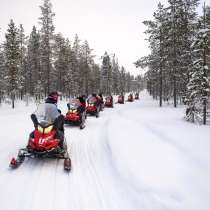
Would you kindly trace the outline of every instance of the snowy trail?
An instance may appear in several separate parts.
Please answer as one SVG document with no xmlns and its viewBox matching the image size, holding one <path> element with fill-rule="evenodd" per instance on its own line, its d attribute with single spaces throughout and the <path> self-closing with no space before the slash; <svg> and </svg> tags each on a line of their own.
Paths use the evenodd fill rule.
<svg viewBox="0 0 210 210">
<path fill-rule="evenodd" d="M 86 131 L 86 134 L 83 134 L 85 138 L 79 138 L 75 136 L 75 140 L 72 144 L 72 165 L 78 166 L 73 169 L 72 177 L 74 186 L 72 188 L 75 194 L 75 189 L 79 189 L 77 192 L 78 194 L 75 200 L 75 206 L 78 205 L 76 209 L 120 209 L 123 205 L 125 209 L 135 209 L 133 197 L 130 198 L 131 201 L 125 200 L 122 196 L 127 196 L 123 194 L 125 194 L 126 190 L 123 183 L 118 179 L 120 178 L 117 173 L 113 166 L 113 163 L 111 159 L 111 152 L 107 144 L 107 138 L 106 129 L 110 119 L 105 119 L 101 117 L 101 119 L 97 119 L 97 122 L 91 119 L 94 127 L 100 127 L 96 133 L 90 129 Z M 126 195 L 130 197 L 129 193 Z M 119 199 L 121 202 L 119 203 Z"/>
<path fill-rule="evenodd" d="M 2 210 L 112 210 L 173 210 L 177 209 L 190 210 L 209 210 L 210 185 L 208 181 L 210 175 L 209 134 L 208 127 L 199 127 L 186 123 L 182 119 L 182 109 L 174 109 L 167 107 L 160 109 L 156 104 L 144 91 L 140 96 L 140 100 L 122 105 L 115 104 L 114 109 L 105 109 L 97 120 L 95 117 L 88 117 L 85 130 L 81 130 L 77 127 L 70 127 L 66 126 L 65 130 L 70 156 L 72 160 L 72 170 L 69 174 L 63 171 L 63 160 L 27 160 L 16 170 L 7 169 L 10 158 L 17 153 L 18 149 L 26 144 L 28 134 L 31 130 L 32 126 L 29 116 L 34 110 L 34 106 L 27 107 L 24 111 L 20 108 L 8 115 L 0 109 L 0 125 L 3 129 L 0 134 L 0 138 L 8 140 L 0 142 L 0 201 Z M 62 103 L 61 107 L 64 114 L 66 105 Z M 11 120 L 16 120 L 11 127 Z"/>
</svg>

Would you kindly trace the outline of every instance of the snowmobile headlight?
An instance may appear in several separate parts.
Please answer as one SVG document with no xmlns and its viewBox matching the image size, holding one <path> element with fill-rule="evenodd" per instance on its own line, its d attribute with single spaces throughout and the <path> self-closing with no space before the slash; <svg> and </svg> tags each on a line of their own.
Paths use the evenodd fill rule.
<svg viewBox="0 0 210 210">
<path fill-rule="evenodd" d="M 92 103 L 88 105 L 93 106 L 95 105 Z"/>
<path fill-rule="evenodd" d="M 44 129 L 40 126 L 38 126 L 38 131 L 41 133 L 43 133 Z"/>
<path fill-rule="evenodd" d="M 44 133 L 46 134 L 50 133 L 53 127 L 52 125 L 50 126 L 49 126 L 44 129 Z"/>
</svg>

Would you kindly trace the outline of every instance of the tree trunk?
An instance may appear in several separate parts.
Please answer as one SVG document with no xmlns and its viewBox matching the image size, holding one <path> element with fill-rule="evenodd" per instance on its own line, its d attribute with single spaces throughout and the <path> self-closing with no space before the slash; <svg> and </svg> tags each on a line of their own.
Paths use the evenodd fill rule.
<svg viewBox="0 0 210 210">
<path fill-rule="evenodd" d="M 14 104 L 15 100 L 15 96 L 16 95 L 12 94 L 12 107 L 14 110 L 15 106 L 15 102 Z"/>
<path fill-rule="evenodd" d="M 173 80 L 174 84 L 174 93 L 173 91 L 174 99 L 174 106 L 176 109 L 177 105 L 177 91 L 176 82 L 176 78 L 174 75 L 174 82 Z"/>
<path fill-rule="evenodd" d="M 206 99 L 204 99 L 203 110 L 203 124 L 206 125 L 206 120 L 207 108 L 206 110 L 207 106 Z"/>
</svg>

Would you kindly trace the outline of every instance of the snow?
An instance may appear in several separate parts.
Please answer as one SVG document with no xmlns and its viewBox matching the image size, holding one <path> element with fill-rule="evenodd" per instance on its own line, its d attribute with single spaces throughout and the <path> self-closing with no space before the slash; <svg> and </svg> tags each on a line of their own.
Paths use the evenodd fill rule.
<svg viewBox="0 0 210 210">
<path fill-rule="evenodd" d="M 205 29 L 200 29 L 198 33 L 208 33 L 209 31 L 209 29 L 207 28 Z"/>
<path fill-rule="evenodd" d="M 1 141 L 0 156 L 0 201 L 2 210 L 53 210 L 57 209 L 62 210 L 159 210 L 209 210 L 210 206 L 209 196 L 210 192 L 210 140 L 209 126 L 200 126 L 183 121 L 184 108 L 182 107 L 176 109 L 169 106 L 158 108 L 158 102 L 153 100 L 146 92 L 141 92 L 139 101 L 122 105 L 116 104 L 114 108 L 106 109 L 100 113 L 100 118 L 88 117 L 85 130 L 81 130 L 77 127 L 66 127 L 65 132 L 72 161 L 72 170 L 69 174 L 63 172 L 63 160 L 39 160 L 33 159 L 27 160 L 17 169 L 11 171 L 8 167 L 11 157 L 17 154 L 18 149 L 26 144 L 27 138 L 32 128 L 32 123 L 29 116 L 35 109 L 36 105 L 31 103 L 28 107 L 20 102 L 14 110 L 10 109 L 7 104 L 0 107 L 0 125 L 1 129 L 0 136 Z M 66 110 L 66 105 L 64 101 L 59 104 L 64 114 Z"/>
</svg>

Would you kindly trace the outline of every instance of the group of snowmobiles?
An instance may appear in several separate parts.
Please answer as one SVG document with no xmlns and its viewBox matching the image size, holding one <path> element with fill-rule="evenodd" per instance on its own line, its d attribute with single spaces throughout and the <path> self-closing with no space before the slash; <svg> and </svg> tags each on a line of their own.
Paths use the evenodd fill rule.
<svg viewBox="0 0 210 210">
<path fill-rule="evenodd" d="M 127 102 L 132 102 L 135 100 L 133 99 L 138 100 L 139 100 L 139 93 L 135 93 L 134 97 L 132 93 L 131 92 L 128 96 Z M 120 95 L 119 94 L 117 103 L 122 104 L 124 104 L 125 99 L 124 101 L 124 95 Z"/>
<path fill-rule="evenodd" d="M 60 110 L 57 107 L 57 102 L 59 93 L 55 91 L 49 94 L 44 104 L 40 104 L 37 109 L 35 113 L 30 116 L 34 124 L 34 130 L 29 136 L 28 142 L 26 148 L 20 149 L 16 158 L 13 157 L 10 163 L 10 168 L 16 168 L 22 164 L 26 157 L 29 158 L 49 158 L 64 159 L 64 170 L 69 171 L 71 170 L 71 160 L 68 151 L 67 147 L 67 143 L 64 134 L 64 124 L 69 125 L 78 125 L 80 129 L 85 128 L 85 121 L 88 115 L 92 115 L 98 118 L 100 113 L 105 107 L 110 108 L 114 107 L 113 97 L 110 95 L 106 97 L 104 102 L 102 94 L 97 95 L 93 94 L 86 100 L 86 96 L 82 96 L 75 98 L 71 99 L 67 105 L 68 110 L 65 116 L 62 115 Z M 128 97 L 127 101 L 132 102 L 139 99 L 139 95 L 137 92 L 133 98 L 132 92 Z M 124 104 L 124 95 L 119 95 L 116 103 Z"/>
</svg>

